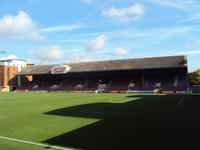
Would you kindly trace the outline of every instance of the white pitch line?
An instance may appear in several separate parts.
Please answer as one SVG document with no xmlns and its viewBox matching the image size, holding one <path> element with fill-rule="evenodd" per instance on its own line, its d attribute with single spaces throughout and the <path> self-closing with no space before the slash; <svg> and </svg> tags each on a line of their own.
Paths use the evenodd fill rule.
<svg viewBox="0 0 200 150">
<path fill-rule="evenodd" d="M 183 96 L 178 103 L 177 106 L 180 107 L 183 102 L 184 98 Z"/>
<path fill-rule="evenodd" d="M 38 143 L 29 141 L 22 140 L 13 138 L 2 136 L 0 136 L 0 139 L 8 140 L 17 142 L 29 144 L 39 146 L 49 148 L 47 147 L 56 149 L 61 150 L 71 150 L 66 148 L 56 146 L 52 146 L 47 144 Z"/>
</svg>

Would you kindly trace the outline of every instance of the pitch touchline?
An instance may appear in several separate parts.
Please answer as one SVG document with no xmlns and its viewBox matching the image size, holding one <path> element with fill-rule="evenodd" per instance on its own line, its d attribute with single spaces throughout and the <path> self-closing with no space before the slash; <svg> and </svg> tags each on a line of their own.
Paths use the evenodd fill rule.
<svg viewBox="0 0 200 150">
<path fill-rule="evenodd" d="M 183 102 L 184 98 L 183 96 L 178 103 L 177 106 L 180 107 Z"/>
<path fill-rule="evenodd" d="M 60 150 L 69 150 L 71 149 L 56 146 L 52 146 L 47 144 L 38 143 L 29 141 L 22 140 L 13 138 L 2 136 L 0 136 L 0 139 L 3 139 L 12 141 L 24 143 L 34 145 L 48 148 L 52 148 Z"/>
</svg>

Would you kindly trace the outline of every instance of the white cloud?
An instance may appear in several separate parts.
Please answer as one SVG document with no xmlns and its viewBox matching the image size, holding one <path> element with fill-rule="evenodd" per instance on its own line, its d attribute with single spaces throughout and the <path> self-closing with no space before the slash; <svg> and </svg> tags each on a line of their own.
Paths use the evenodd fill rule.
<svg viewBox="0 0 200 150">
<path fill-rule="evenodd" d="M 180 21 L 180 23 L 183 23 L 192 21 L 196 21 L 200 20 L 200 13 L 198 12 L 199 13 L 195 13 L 191 15 L 185 17 L 187 17 L 187 18 L 183 20 Z"/>
<path fill-rule="evenodd" d="M 82 24 L 74 24 L 70 25 L 64 25 L 60 26 L 50 27 L 42 29 L 41 28 L 41 32 L 56 32 L 69 31 L 81 28 L 85 25 Z"/>
<path fill-rule="evenodd" d="M 64 25 L 57 26 L 44 28 L 42 29 L 38 28 L 37 23 L 35 23 L 32 19 L 27 13 L 23 11 L 19 11 L 19 13 L 15 16 L 10 15 L 6 15 L 0 18 L 0 40 L 5 39 L 11 39 L 30 40 L 45 40 L 46 38 L 45 33 L 59 32 L 64 31 L 69 31 L 73 30 L 78 29 L 84 26 L 84 24 L 80 24 Z"/>
<path fill-rule="evenodd" d="M 80 54 L 76 54 L 72 57 L 74 58 L 69 59 L 69 62 L 72 63 L 86 62 L 93 61 L 93 60 L 89 53 L 78 53 Z"/>
<path fill-rule="evenodd" d="M 33 64 L 33 62 L 32 58 L 28 58 L 27 61 L 28 64 Z"/>
<path fill-rule="evenodd" d="M 38 32 L 36 23 L 32 21 L 31 17 L 29 15 L 22 11 L 20 11 L 16 16 L 6 15 L 1 18 L 0 19 L 0 39 L 10 38 L 23 39 L 40 40 L 44 39 L 45 37 Z"/>
<path fill-rule="evenodd" d="M 168 27 L 160 28 L 156 28 L 141 30 L 133 30 L 135 29 L 129 30 L 131 29 L 125 30 L 121 30 L 108 33 L 110 38 L 129 38 L 133 40 L 138 40 L 136 41 L 142 40 L 142 44 L 144 41 L 145 39 L 145 44 L 146 44 L 153 41 L 157 43 L 163 41 L 174 38 L 175 37 L 182 37 L 184 36 L 192 33 L 197 31 L 199 30 L 193 27 L 181 26 L 176 26 L 174 27 Z M 145 45 L 141 44 L 141 46 L 147 46 Z"/>
<path fill-rule="evenodd" d="M 111 57 L 109 56 L 95 56 L 90 53 L 78 53 L 80 54 L 76 54 L 72 57 L 74 58 L 68 59 L 69 64 L 70 63 L 76 63 L 85 62 L 98 61 L 102 61 L 111 60 Z"/>
<path fill-rule="evenodd" d="M 185 10 L 191 10 L 191 8 L 196 8 L 197 6 L 197 9 L 200 5 L 200 3 L 196 1 L 192 0 L 142 0 L 145 1 L 150 2 L 161 5 L 169 7 L 172 7 Z"/>
<path fill-rule="evenodd" d="M 62 60 L 63 58 L 63 53 L 62 49 L 58 48 L 60 47 L 55 46 L 52 46 L 48 47 L 44 47 L 39 49 L 31 50 L 29 51 L 29 55 L 34 57 L 38 60 L 42 62 L 54 61 L 58 60 Z"/>
<path fill-rule="evenodd" d="M 2 57 L 0 57 L 0 61 L 1 60 L 14 59 L 17 59 L 17 56 L 13 54 L 10 54 L 10 55 Z"/>
<path fill-rule="evenodd" d="M 90 42 L 87 44 L 89 45 L 87 45 L 85 50 L 89 52 L 98 50 L 103 49 L 106 45 L 106 39 L 105 35 L 101 35 L 99 36 Z"/>
<path fill-rule="evenodd" d="M 200 55 L 200 50 L 192 50 L 188 51 L 181 51 L 174 53 L 177 55 Z"/>
<path fill-rule="evenodd" d="M 138 19 L 144 16 L 145 12 L 145 7 L 143 5 L 139 4 L 135 4 L 129 7 L 123 8 L 119 8 L 111 7 L 110 9 L 106 10 L 103 11 L 102 14 L 103 15 L 111 18 L 118 22 L 122 23 L 126 23 L 130 21 Z"/>
<path fill-rule="evenodd" d="M 122 47 L 118 47 L 114 49 L 113 53 L 116 55 L 124 55 L 128 54 L 128 50 L 126 48 Z"/>
<path fill-rule="evenodd" d="M 95 53 L 102 49 L 106 46 L 106 37 L 104 35 L 100 35 L 88 43 L 84 51 L 80 53 L 77 53 L 73 54 L 73 56 L 68 59 L 70 63 L 74 63 L 85 62 L 94 61 L 98 60 L 92 55 Z"/>
</svg>

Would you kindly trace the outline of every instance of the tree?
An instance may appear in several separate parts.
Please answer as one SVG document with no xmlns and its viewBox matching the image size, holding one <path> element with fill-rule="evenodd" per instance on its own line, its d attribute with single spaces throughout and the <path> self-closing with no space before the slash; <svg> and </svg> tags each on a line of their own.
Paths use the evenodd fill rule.
<svg viewBox="0 0 200 150">
<path fill-rule="evenodd" d="M 189 74 L 189 81 L 191 85 L 198 84 L 200 84 L 200 69 L 197 69 L 197 70 Z"/>
</svg>

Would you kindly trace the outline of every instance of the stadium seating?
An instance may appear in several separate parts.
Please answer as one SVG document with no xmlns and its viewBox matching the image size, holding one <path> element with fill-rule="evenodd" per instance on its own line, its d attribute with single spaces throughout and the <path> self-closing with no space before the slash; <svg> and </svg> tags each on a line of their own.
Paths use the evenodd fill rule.
<svg viewBox="0 0 200 150">
<path fill-rule="evenodd" d="M 101 77 L 96 76 L 92 77 L 73 77 L 75 78 L 62 76 L 60 77 L 45 77 L 47 78 L 36 77 L 30 82 L 23 80 L 22 85 L 18 90 L 37 90 L 60 91 L 92 91 L 90 92 L 98 91 L 115 92 L 138 91 L 152 91 L 156 89 L 160 89 L 162 91 L 172 91 L 185 90 L 187 86 L 186 79 L 185 81 L 185 76 L 181 75 L 175 75 L 157 74 L 159 75 L 153 74 L 148 74 L 148 73 L 142 76 L 138 74 L 129 75 L 125 76 L 114 76 L 105 77 L 107 76 Z"/>
<path fill-rule="evenodd" d="M 118 92 L 116 91 L 121 92 L 119 91 L 123 92 L 121 91 L 127 91 L 128 89 L 129 83 L 131 82 L 131 78 L 129 77 L 120 77 L 116 78 L 116 77 L 112 79 L 110 85 L 108 86 L 108 90 L 112 92 Z"/>
</svg>

